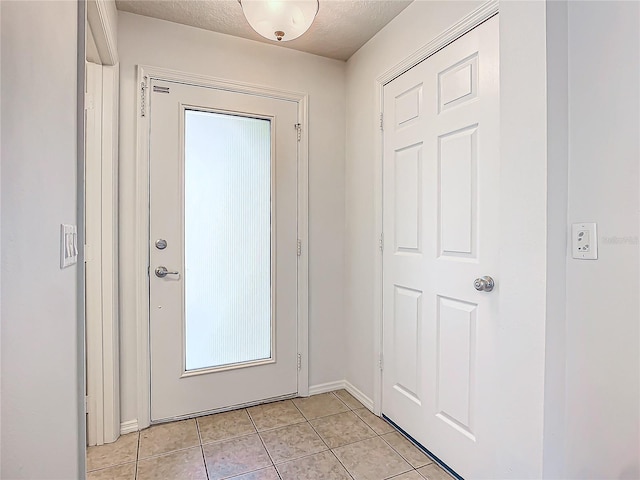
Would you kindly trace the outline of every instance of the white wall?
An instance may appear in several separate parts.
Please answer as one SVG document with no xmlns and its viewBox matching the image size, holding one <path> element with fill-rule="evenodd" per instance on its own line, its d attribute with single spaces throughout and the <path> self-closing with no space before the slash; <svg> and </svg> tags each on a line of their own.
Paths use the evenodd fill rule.
<svg viewBox="0 0 640 480">
<path fill-rule="evenodd" d="M 1 6 L 1 94 L 2 156 L 1 195 L 2 252 L 1 267 L 2 282 L 1 331 L 2 368 L 1 375 L 1 477 L 9 479 L 61 479 L 84 478 L 84 425 L 80 423 L 80 379 L 83 375 L 82 360 L 77 348 L 84 338 L 78 326 L 77 297 L 77 266 L 61 270 L 59 264 L 60 223 L 77 223 L 76 161 L 77 157 L 77 33 L 78 4 L 74 2 L 20 2 L 2 1 Z"/>
<path fill-rule="evenodd" d="M 135 97 L 137 90 L 135 79 L 135 64 L 145 64 L 309 94 L 309 160 L 310 290 L 309 294 L 310 314 L 310 386 L 342 380 L 344 376 L 343 293 L 344 190 L 345 97 L 344 82 L 345 66 L 343 62 L 163 21 L 120 12 L 118 22 L 121 77 L 120 148 L 120 220 L 121 376 L 122 422 L 136 420 L 136 324 L 134 290 L 135 126 Z"/>
<path fill-rule="evenodd" d="M 636 2 L 568 2 L 569 177 L 568 222 L 598 222 L 599 258 L 595 261 L 567 259 L 566 396 L 566 478 L 640 478 L 639 453 L 640 402 L 639 283 L 638 209 L 640 141 L 640 5 Z"/>
<path fill-rule="evenodd" d="M 347 104 L 346 181 L 345 300 L 345 321 L 347 344 L 347 362 L 346 379 L 369 398 L 374 399 L 374 327 L 375 257 L 379 254 L 374 207 L 375 203 L 375 141 L 377 137 L 378 119 L 375 79 L 430 41 L 440 33 L 479 6 L 483 2 L 463 1 L 450 2 L 418 0 L 411 4 L 351 57 L 347 63 Z"/>
</svg>

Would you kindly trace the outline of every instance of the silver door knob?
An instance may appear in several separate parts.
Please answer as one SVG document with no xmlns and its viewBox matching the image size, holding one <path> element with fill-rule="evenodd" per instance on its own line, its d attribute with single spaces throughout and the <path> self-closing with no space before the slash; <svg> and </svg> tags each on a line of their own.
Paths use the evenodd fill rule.
<svg viewBox="0 0 640 480">
<path fill-rule="evenodd" d="M 491 276 L 483 276 L 483 277 L 475 279 L 474 284 L 475 289 L 479 291 L 491 292 L 495 285 L 495 283 Z"/>
<path fill-rule="evenodd" d="M 164 266 L 158 266 L 155 270 L 155 275 L 160 278 L 164 278 L 168 275 L 177 275 L 180 273 L 176 271 L 168 271 L 166 267 Z"/>
</svg>

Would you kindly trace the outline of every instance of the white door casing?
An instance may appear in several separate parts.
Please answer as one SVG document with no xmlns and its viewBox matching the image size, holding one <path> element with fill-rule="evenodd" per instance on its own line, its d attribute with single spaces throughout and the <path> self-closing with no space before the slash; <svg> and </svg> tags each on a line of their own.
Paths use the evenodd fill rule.
<svg viewBox="0 0 640 480">
<path fill-rule="evenodd" d="M 119 66 L 101 65 L 87 62 L 85 71 L 87 86 L 86 104 L 85 207 L 85 245 L 84 249 L 85 271 L 86 367 L 87 441 L 90 446 L 114 442 L 120 434 L 119 345 L 118 337 L 117 250 L 117 113 Z"/>
<path fill-rule="evenodd" d="M 499 380 L 492 376 L 493 362 L 509 360 L 495 358 L 492 340 L 499 325 L 499 174 L 499 80 L 498 21 L 497 15 L 386 85 L 384 91 L 383 229 L 385 246 L 383 254 L 383 350 L 384 358 L 382 412 L 464 478 L 490 477 L 496 441 L 491 428 L 496 415 L 493 399 L 499 392 Z M 474 279 L 491 275 L 498 283 L 492 292 L 478 292 L 474 287 Z"/>
<path fill-rule="evenodd" d="M 89 445 L 114 442 L 120 434 L 119 322 L 118 311 L 118 217 L 117 213 L 118 171 L 118 142 L 119 62 L 116 44 L 116 32 L 113 20 L 117 14 L 114 3 L 103 0 L 92 0 L 87 3 L 87 35 L 97 49 L 96 60 L 99 65 L 87 64 L 86 75 L 92 77 L 94 85 L 100 89 L 93 96 L 93 102 L 85 101 L 86 106 L 93 104 L 94 128 L 97 121 L 101 123 L 99 131 L 86 130 L 87 148 L 93 150 L 93 156 L 85 158 L 85 184 L 93 186 L 85 189 L 85 239 L 86 297 L 85 302 L 86 332 L 87 429 Z M 101 109 L 101 119 L 97 119 L 98 109 Z"/>
<path fill-rule="evenodd" d="M 159 421 L 208 412 L 298 393 L 298 298 L 297 294 L 298 272 L 298 133 L 294 127 L 298 122 L 299 103 L 292 100 L 153 79 L 148 86 L 150 126 L 149 156 L 150 160 L 150 222 L 148 242 L 149 255 L 151 408 L 151 421 Z M 182 121 L 187 106 L 212 111 L 243 114 L 271 120 L 273 149 L 272 214 L 274 254 L 272 260 L 275 266 L 272 287 L 275 320 L 274 339 L 275 348 L 273 360 L 245 368 L 222 368 L 213 372 L 197 374 L 185 371 L 183 343 L 184 289 L 184 274 L 157 279 L 153 270 L 161 264 L 184 273 L 183 226 L 183 182 Z M 163 251 L 154 247 L 154 240 L 164 238 L 168 245 Z M 155 93 L 153 87 L 166 87 L 170 93 Z"/>
<path fill-rule="evenodd" d="M 87 441 L 90 446 L 104 444 L 103 395 L 103 325 L 102 264 L 102 197 L 91 195 L 102 191 L 102 65 L 86 62 L 85 148 L 85 237 L 85 300 L 86 334 L 87 398 Z"/>
</svg>

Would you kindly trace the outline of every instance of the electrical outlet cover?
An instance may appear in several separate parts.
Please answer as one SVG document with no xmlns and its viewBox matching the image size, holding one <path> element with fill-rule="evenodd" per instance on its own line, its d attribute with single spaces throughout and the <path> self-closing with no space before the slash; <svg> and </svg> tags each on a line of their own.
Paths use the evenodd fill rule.
<svg viewBox="0 0 640 480">
<path fill-rule="evenodd" d="M 572 257 L 576 259 L 597 259 L 597 228 L 596 223 L 576 223 L 572 225 L 571 233 L 572 251 Z"/>
</svg>

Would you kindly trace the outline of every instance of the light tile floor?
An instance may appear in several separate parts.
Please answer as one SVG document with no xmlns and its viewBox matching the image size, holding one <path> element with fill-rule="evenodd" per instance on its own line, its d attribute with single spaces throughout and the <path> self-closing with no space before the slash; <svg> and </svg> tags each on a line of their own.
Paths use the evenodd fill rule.
<svg viewBox="0 0 640 480">
<path fill-rule="evenodd" d="M 345 390 L 304 398 L 298 398 L 187 420 L 153 426 L 143 431 L 122 436 L 114 443 L 87 449 L 87 480 L 148 480 L 152 479 L 207 480 L 233 479 L 238 480 L 384 480 L 452 480 L 449 475 L 385 421 L 373 414 Z"/>
</svg>

